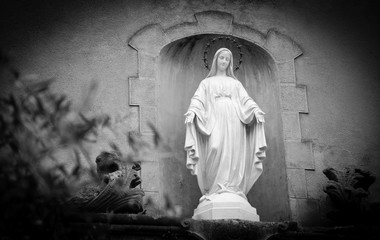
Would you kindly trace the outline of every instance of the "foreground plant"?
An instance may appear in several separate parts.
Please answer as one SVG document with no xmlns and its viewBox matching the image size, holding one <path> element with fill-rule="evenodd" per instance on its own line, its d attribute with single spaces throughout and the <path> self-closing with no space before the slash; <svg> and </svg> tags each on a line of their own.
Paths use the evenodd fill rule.
<svg viewBox="0 0 380 240">
<path fill-rule="evenodd" d="M 346 168 L 341 170 L 337 170 L 333 168 L 326 168 L 323 172 L 329 180 L 323 189 L 328 195 L 334 208 L 332 211 L 327 214 L 328 217 L 340 225 L 355 224 L 360 224 L 378 222 L 379 206 L 380 206 L 378 202 L 371 203 L 368 201 L 369 191 L 369 187 L 374 183 L 376 179 L 371 172 L 356 168 Z"/>
<path fill-rule="evenodd" d="M 67 203 L 69 205 L 82 211 L 93 212 L 135 213 L 143 213 L 142 198 L 144 194 L 143 190 L 137 187 L 141 184 L 141 180 L 137 173 L 141 168 L 139 163 L 129 163 L 125 161 L 122 161 L 122 155 L 117 152 L 102 152 L 96 159 L 98 177 L 102 181 L 97 185 L 88 185 L 82 188 L 80 192 Z"/>
<path fill-rule="evenodd" d="M 7 94 L 0 97 L 0 210 L 2 214 L 0 220 L 0 228 L 1 236 L 12 239 L 27 239 L 44 237 L 62 239 L 65 235 L 60 233 L 61 213 L 65 210 L 62 206 L 84 186 L 101 184 L 93 160 L 90 156 L 86 146 L 96 141 L 100 129 L 108 128 L 112 129 L 110 116 L 104 114 L 87 117 L 81 107 L 77 111 L 64 94 L 55 93 L 49 89 L 54 80 L 25 79 L 16 71 L 11 68 L 6 58 L 2 53 L 0 59 L 1 81 L 13 82 L 12 90 Z M 84 102 L 88 102 L 97 85 L 93 84 Z M 121 156 L 122 161 L 133 163 L 134 159 L 132 154 L 125 157 Z M 111 148 L 116 151 L 121 152 L 118 146 L 111 142 Z M 131 175 L 125 173 L 126 182 Z"/>
</svg>

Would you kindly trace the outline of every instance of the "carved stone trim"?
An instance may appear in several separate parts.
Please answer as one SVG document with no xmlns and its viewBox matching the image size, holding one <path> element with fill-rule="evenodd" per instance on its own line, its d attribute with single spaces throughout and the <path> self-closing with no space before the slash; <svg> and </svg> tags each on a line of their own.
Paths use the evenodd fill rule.
<svg viewBox="0 0 380 240">
<path fill-rule="evenodd" d="M 160 51 L 161 51 L 162 47 L 169 43 L 169 41 L 166 36 L 160 24 L 153 24 L 151 25 L 146 26 L 134 34 L 134 35 L 130 40 L 128 44 L 139 52 L 145 53 L 145 54 L 153 56 L 158 56 Z"/>
<path fill-rule="evenodd" d="M 268 31 L 266 38 L 266 43 L 264 44 L 264 48 L 265 48 L 270 52 L 271 52 L 273 57 L 275 58 L 276 62 L 285 62 L 291 60 L 293 60 L 302 54 L 302 51 L 298 45 L 291 39 L 287 36 L 273 29 Z"/>
<path fill-rule="evenodd" d="M 195 13 L 195 17 L 198 23 L 200 31 L 202 32 L 213 33 L 218 33 L 231 34 L 232 30 L 233 15 L 232 15 L 228 13 L 215 11 L 207 11 L 205 12 Z"/>
</svg>

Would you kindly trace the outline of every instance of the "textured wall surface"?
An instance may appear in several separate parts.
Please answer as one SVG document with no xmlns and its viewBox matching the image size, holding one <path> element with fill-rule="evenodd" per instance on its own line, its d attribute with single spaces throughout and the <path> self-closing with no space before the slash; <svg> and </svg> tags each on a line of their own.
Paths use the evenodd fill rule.
<svg viewBox="0 0 380 240">
<path fill-rule="evenodd" d="M 145 124 L 139 121 L 139 117 L 153 118 L 157 116 L 150 108 L 130 104 L 129 87 L 139 87 L 131 83 L 130 77 L 137 77 L 142 72 L 149 86 L 149 76 L 155 73 L 151 68 L 138 69 L 138 64 L 144 56 L 149 61 L 153 52 L 139 58 L 137 51 L 128 45 L 128 41 L 141 29 L 150 24 L 159 24 L 164 30 L 185 22 L 195 22 L 194 13 L 212 10 L 231 13 L 234 22 L 245 25 L 264 34 L 273 29 L 289 37 L 301 46 L 303 54 L 292 63 L 284 62 L 277 70 L 281 79 L 282 119 L 284 123 L 285 152 L 290 204 L 293 218 L 309 224 L 317 224 L 324 219 L 326 203 L 322 187 L 327 180 L 321 172 L 326 167 L 340 168 L 354 166 L 371 170 L 375 175 L 380 176 L 380 131 L 378 106 L 380 102 L 379 37 L 375 23 L 379 15 L 371 1 L 272 1 L 219 0 L 197 1 L 174 0 L 150 1 L 124 1 L 120 0 L 106 1 L 40 1 L 5 1 L 1 3 L 0 48 L 11 56 L 15 65 L 23 74 L 38 74 L 43 78 L 56 77 L 55 91 L 66 92 L 77 104 L 83 97 L 83 93 L 92 80 L 99 80 L 98 94 L 91 107 L 91 112 L 106 112 L 113 116 L 129 114 L 129 118 L 119 123 L 122 130 L 149 131 Z M 380 196 L 380 181 L 371 186 L 371 200 L 378 200 Z M 222 18 L 220 28 L 225 27 L 229 20 Z M 116 136 L 116 141 L 125 142 L 125 136 Z M 94 157 L 101 151 L 100 147 L 94 149 Z M 283 49 L 279 46 L 272 46 L 274 52 Z M 155 172 L 147 173 L 147 178 L 154 177 Z M 1 83 L 2 89 L 6 88 L 8 83 Z M 162 40 L 150 39 L 153 44 Z M 307 95 L 307 105 L 303 105 L 304 100 Z M 294 83 L 297 87 L 287 88 Z"/>
</svg>

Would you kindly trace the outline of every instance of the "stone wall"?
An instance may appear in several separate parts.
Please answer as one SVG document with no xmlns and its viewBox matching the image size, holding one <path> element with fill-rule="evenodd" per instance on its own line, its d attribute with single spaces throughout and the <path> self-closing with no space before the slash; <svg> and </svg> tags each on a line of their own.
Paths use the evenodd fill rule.
<svg viewBox="0 0 380 240">
<path fill-rule="evenodd" d="M 256 44 L 267 51 L 276 62 L 280 93 L 287 180 L 282 180 L 288 188 L 291 217 L 310 225 L 325 222 L 325 213 L 328 206 L 322 188 L 326 180 L 321 171 L 327 167 L 342 168 L 348 166 L 356 166 L 370 170 L 379 176 L 380 171 L 379 160 L 380 127 L 377 123 L 380 118 L 378 109 L 380 84 L 378 80 L 379 36 L 374 29 L 377 18 L 372 2 L 349 1 L 345 3 L 325 1 L 246 1 L 184 1 L 167 0 L 161 1 L 120 1 L 67 1 L 63 3 L 41 1 L 13 3 L 9 0 L 2 4 L 2 13 L 0 46 L 13 58 L 14 64 L 25 74 L 39 74 L 43 78 L 56 77 L 55 90 L 65 92 L 76 102 L 81 102 L 83 90 L 94 79 L 99 80 L 98 96 L 90 107 L 92 112 L 106 112 L 114 116 L 128 114 L 128 118 L 119 123 L 121 129 L 140 132 L 148 139 L 152 134 L 145 121 L 157 122 L 156 68 L 158 55 L 164 46 L 175 40 L 195 34 L 208 33 L 231 34 Z M 143 181 L 153 194 L 159 194 L 161 186 L 154 186 L 158 178 L 159 164 L 153 159 L 142 172 Z M 376 182 L 371 189 L 371 200 L 380 199 L 380 183 Z M 286 220 L 289 216 L 278 214 L 266 220 Z M 124 135 L 113 137 L 122 144 L 126 144 Z M 101 147 L 94 149 L 94 157 L 100 152 Z M 4 90 L 10 83 L 1 83 Z M 193 181 L 185 177 L 184 182 Z"/>
</svg>

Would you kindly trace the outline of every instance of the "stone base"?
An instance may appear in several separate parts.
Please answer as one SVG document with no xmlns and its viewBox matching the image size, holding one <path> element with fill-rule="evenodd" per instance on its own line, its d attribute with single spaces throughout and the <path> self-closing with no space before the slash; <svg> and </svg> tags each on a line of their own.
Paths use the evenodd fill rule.
<svg viewBox="0 0 380 240">
<path fill-rule="evenodd" d="M 210 197 L 210 200 L 204 199 L 198 206 L 194 211 L 193 219 L 198 220 L 205 220 L 228 219 L 237 219 L 255 221 L 260 221 L 255 208 L 250 205 L 247 200 L 240 196 L 232 193 L 222 193 L 220 194 L 216 194 Z"/>
</svg>

